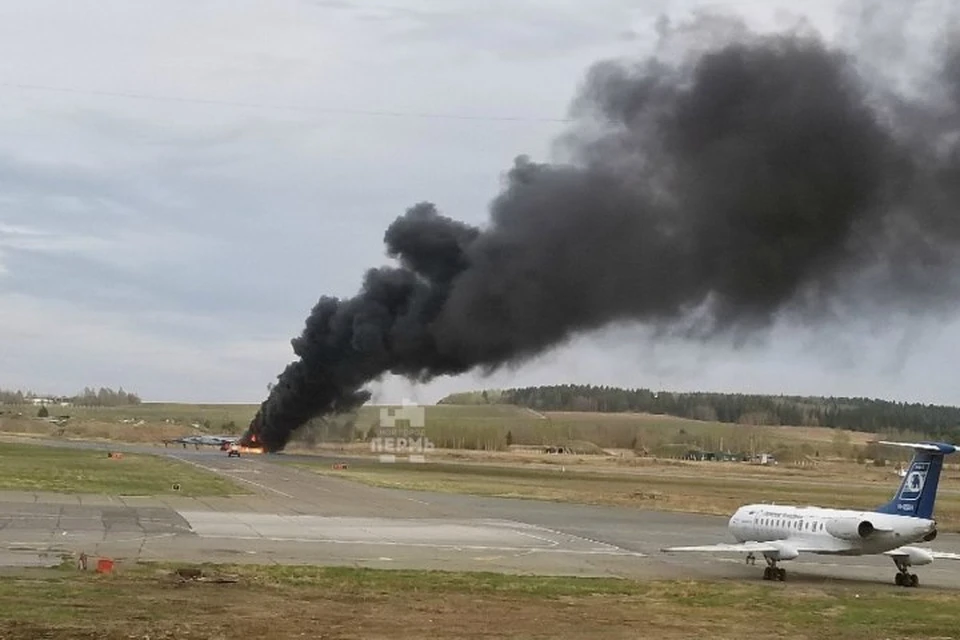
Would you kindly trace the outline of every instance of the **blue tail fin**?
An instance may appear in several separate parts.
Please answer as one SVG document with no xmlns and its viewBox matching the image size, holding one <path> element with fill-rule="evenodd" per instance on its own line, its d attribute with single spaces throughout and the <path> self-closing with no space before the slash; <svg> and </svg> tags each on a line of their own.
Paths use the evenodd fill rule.
<svg viewBox="0 0 960 640">
<path fill-rule="evenodd" d="M 916 443 L 878 442 L 882 444 L 913 448 L 916 452 L 912 461 L 900 486 L 890 502 L 875 510 L 881 513 L 909 516 L 927 519 L 932 519 L 940 476 L 945 455 L 957 452 L 960 448 L 950 444 L 927 442 Z"/>
</svg>

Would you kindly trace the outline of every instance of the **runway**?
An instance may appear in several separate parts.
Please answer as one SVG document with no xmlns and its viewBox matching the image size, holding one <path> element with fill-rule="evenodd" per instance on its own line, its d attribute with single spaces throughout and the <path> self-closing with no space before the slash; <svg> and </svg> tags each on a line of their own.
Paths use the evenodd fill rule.
<svg viewBox="0 0 960 640">
<path fill-rule="evenodd" d="M 282 456 L 249 456 L 232 460 L 219 451 L 159 450 L 164 454 L 238 480 L 254 494 L 219 498 L 125 497 L 0 491 L 0 566 L 58 563 L 62 553 L 104 556 L 121 561 L 236 562 L 331 565 L 388 568 L 468 570 L 555 575 L 612 576 L 631 578 L 731 578 L 760 579 L 761 566 L 746 566 L 740 556 L 723 558 L 697 554 L 661 554 L 662 546 L 730 542 L 726 529 L 726 518 L 514 499 L 489 498 L 375 488 L 279 464 Z M 843 558 L 804 556 L 785 565 L 791 582 L 864 581 L 891 585 L 896 570 L 890 559 L 879 557 Z M 915 569 L 923 586 L 960 589 L 960 563 L 940 562 Z M 931 548 L 960 553 L 960 535 L 942 533 Z M 155 448 L 126 447 L 130 450 L 157 452 Z"/>
</svg>

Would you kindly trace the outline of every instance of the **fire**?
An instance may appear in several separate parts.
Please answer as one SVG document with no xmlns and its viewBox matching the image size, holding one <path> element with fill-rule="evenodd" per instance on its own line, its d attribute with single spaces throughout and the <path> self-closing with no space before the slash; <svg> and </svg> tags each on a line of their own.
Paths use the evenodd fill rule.
<svg viewBox="0 0 960 640">
<path fill-rule="evenodd" d="M 240 446 L 238 450 L 242 453 L 256 454 L 260 454 L 264 453 L 264 449 L 261 447 L 254 447 Z"/>
<path fill-rule="evenodd" d="M 264 453 L 264 448 L 259 445 L 259 440 L 256 433 L 249 433 L 249 435 L 243 437 L 237 443 L 240 453 L 244 453 L 259 454 Z"/>
</svg>

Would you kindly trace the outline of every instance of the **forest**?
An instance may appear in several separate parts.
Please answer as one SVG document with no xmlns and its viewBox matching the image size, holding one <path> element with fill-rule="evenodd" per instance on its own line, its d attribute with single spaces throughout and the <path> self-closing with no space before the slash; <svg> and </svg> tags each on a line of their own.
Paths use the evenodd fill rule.
<svg viewBox="0 0 960 640">
<path fill-rule="evenodd" d="M 630 412 L 666 415 L 715 422 L 756 425 L 820 426 L 876 433 L 893 430 L 912 430 L 938 437 L 960 437 L 960 407 L 860 398 L 737 394 L 729 393 L 653 391 L 645 388 L 629 389 L 605 386 L 566 384 L 499 390 L 488 390 L 450 395 L 442 400 L 440 404 L 511 404 L 542 411 Z"/>
<path fill-rule="evenodd" d="M 137 405 L 142 402 L 138 395 L 126 391 L 121 387 L 117 390 L 102 387 L 98 389 L 87 387 L 81 392 L 72 396 L 46 395 L 29 391 L 0 389 L 0 404 L 15 405 L 33 404 L 36 398 L 50 400 L 52 404 L 68 403 L 75 406 L 98 407 L 107 407 Z"/>
</svg>

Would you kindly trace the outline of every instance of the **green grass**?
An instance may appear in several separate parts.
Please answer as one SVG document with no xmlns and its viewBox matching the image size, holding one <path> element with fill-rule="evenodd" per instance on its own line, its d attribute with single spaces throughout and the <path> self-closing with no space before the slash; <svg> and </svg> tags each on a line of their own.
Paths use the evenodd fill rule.
<svg viewBox="0 0 960 640">
<path fill-rule="evenodd" d="M 825 456 L 834 454 L 833 438 L 838 431 L 821 428 L 738 425 L 646 414 L 583 412 L 535 412 L 513 405 L 438 405 L 425 407 L 426 434 L 438 447 L 504 450 L 509 432 L 514 444 L 529 445 L 560 444 L 570 442 L 587 442 L 602 448 L 640 448 L 667 453 L 666 447 L 672 444 L 688 443 L 680 451 L 698 442 L 709 449 L 772 451 L 780 447 L 793 448 L 800 454 L 812 456 L 819 451 Z M 380 407 L 363 407 L 353 418 L 356 429 L 364 433 L 379 420 Z M 849 432 L 852 443 L 864 442 L 869 435 Z"/>
<path fill-rule="evenodd" d="M 113 495 L 160 495 L 215 496 L 248 493 L 227 479 L 180 462 L 159 456 L 126 454 L 120 459 L 109 458 L 105 451 L 60 448 L 19 444 L 0 443 L 0 489 L 11 490 L 106 494 Z M 174 491 L 173 484 L 180 484 L 180 492 Z"/>
<path fill-rule="evenodd" d="M 284 565 L 232 565 L 201 564 L 192 566 L 210 572 L 243 576 L 246 584 L 309 586 L 338 593 L 385 592 L 428 594 L 460 593 L 478 595 L 498 594 L 547 598 L 602 594 L 630 595 L 645 592 L 648 588 L 645 584 L 616 578 L 578 578 L 506 574 L 493 572 L 466 572 L 427 570 L 387 570 L 349 567 L 331 567 Z M 144 571 L 169 570 L 173 565 L 166 563 L 143 563 L 136 570 L 141 575 L 148 575 Z"/>
<path fill-rule="evenodd" d="M 673 581 L 634 581 L 617 579 L 522 576 L 483 573 L 274 566 L 200 566 L 206 575 L 232 575 L 237 584 L 178 584 L 170 578 L 175 565 L 153 564 L 118 568 L 112 575 L 80 574 L 62 569 L 26 570 L 0 578 L 0 638 L 58 637 L 123 638 L 137 637 L 244 638 L 346 637 L 443 638 L 483 637 L 494 630 L 500 638 L 563 637 L 621 638 L 627 629 L 645 628 L 649 635 L 669 639 L 696 637 L 734 638 L 757 633 L 758 624 L 781 638 L 825 637 L 847 639 L 955 637 L 960 621 L 960 594 L 954 591 L 899 590 L 883 585 Z"/>
<path fill-rule="evenodd" d="M 161 422 L 168 420 L 181 424 L 197 423 L 201 425 L 208 420 L 214 430 L 222 424 L 232 422 L 242 428 L 247 427 L 260 405 L 246 404 L 198 404 L 176 403 L 143 403 L 139 405 L 115 407 L 83 407 L 79 406 L 61 407 L 49 407 L 50 416 L 69 415 L 72 420 L 93 420 L 111 422 L 122 420 L 142 420 L 150 422 Z M 37 408 L 32 406 L 14 407 L 5 407 L 8 412 L 14 409 L 28 415 L 36 416 Z"/>
<path fill-rule="evenodd" d="M 507 447 L 507 433 L 517 445 L 537 445 L 582 442 L 605 448 L 630 448 L 634 446 L 667 455 L 669 444 L 679 445 L 674 454 L 697 442 L 709 448 L 774 450 L 781 446 L 791 447 L 807 456 L 821 450 L 824 456 L 833 454 L 832 438 L 835 432 L 828 429 L 735 425 L 642 414 L 621 414 L 586 412 L 535 412 L 513 405 L 426 405 L 426 435 L 440 448 L 502 450 Z M 188 433 L 242 433 L 259 408 L 257 404 L 214 404 L 144 403 L 139 405 L 119 407 L 50 407 L 51 418 L 67 414 L 71 417 L 62 434 L 71 437 L 92 437 L 129 441 L 155 441 Z M 36 421 L 36 406 L 0 406 L 0 429 L 52 435 L 62 431 L 49 422 Z M 365 434 L 379 423 L 381 406 L 365 406 L 353 414 L 331 417 L 334 424 L 353 423 L 343 431 Z M 865 434 L 852 434 L 853 442 L 865 439 Z"/>
</svg>

